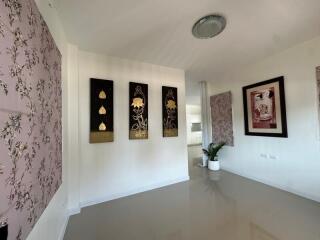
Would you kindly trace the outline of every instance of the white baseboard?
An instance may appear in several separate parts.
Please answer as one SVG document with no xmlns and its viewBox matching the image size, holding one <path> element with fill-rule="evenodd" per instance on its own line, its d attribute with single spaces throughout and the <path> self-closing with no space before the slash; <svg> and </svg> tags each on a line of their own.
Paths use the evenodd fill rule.
<svg viewBox="0 0 320 240">
<path fill-rule="evenodd" d="M 72 208 L 74 209 L 69 209 L 68 208 L 67 213 L 64 220 L 63 225 L 61 229 L 61 232 L 60 232 L 58 240 L 63 240 L 64 238 L 64 234 L 65 236 L 66 231 L 70 216 L 78 214 L 82 211 L 81 210 L 80 208 Z"/>
<path fill-rule="evenodd" d="M 68 213 L 65 217 L 61 231 L 59 235 L 59 236 L 58 240 L 63 240 L 64 238 L 64 237 L 67 227 L 69 220 L 70 215 Z"/>
<path fill-rule="evenodd" d="M 295 189 L 282 185 L 274 183 L 274 182 L 252 176 L 245 174 L 242 173 L 238 171 L 236 171 L 227 167 L 222 166 L 222 170 L 224 170 L 248 179 L 254 180 L 254 181 L 262 183 L 272 187 L 277 188 L 284 191 L 288 192 L 313 201 L 320 202 L 320 198 L 319 197 L 304 193 Z"/>
<path fill-rule="evenodd" d="M 77 208 L 72 208 L 68 210 L 68 212 L 69 216 L 75 215 L 81 213 L 81 208 L 79 207 Z"/>
<path fill-rule="evenodd" d="M 149 185 L 135 189 L 133 189 L 129 191 L 115 194 L 111 194 L 91 201 L 83 202 L 80 205 L 81 209 L 82 208 L 102 203 L 121 198 L 140 193 L 152 190 L 163 187 L 182 182 L 189 181 L 190 177 L 189 176 L 185 176 L 177 179 L 169 180 L 154 184 Z"/>
</svg>

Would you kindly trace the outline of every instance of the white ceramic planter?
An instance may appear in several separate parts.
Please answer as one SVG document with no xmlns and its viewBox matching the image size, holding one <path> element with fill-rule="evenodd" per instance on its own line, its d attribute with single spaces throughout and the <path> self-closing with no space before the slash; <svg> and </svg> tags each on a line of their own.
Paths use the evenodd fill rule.
<svg viewBox="0 0 320 240">
<path fill-rule="evenodd" d="M 202 167 L 207 167 L 208 165 L 208 158 L 204 153 L 202 156 Z"/>
<path fill-rule="evenodd" d="M 208 161 L 208 168 L 213 171 L 217 171 L 220 170 L 220 162 L 218 161 Z"/>
</svg>

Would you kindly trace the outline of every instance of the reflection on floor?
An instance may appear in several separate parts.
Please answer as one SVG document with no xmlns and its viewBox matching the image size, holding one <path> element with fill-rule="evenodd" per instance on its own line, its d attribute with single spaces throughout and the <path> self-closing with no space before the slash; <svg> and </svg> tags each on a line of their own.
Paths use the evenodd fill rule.
<svg viewBox="0 0 320 240">
<path fill-rule="evenodd" d="M 83 209 L 81 214 L 71 217 L 65 236 L 65 240 L 154 240 L 290 240 L 320 240 L 320 204 L 267 186 L 224 171 L 215 173 L 193 166 L 192 171 L 193 180 L 160 189 L 112 201 Z"/>
<path fill-rule="evenodd" d="M 199 164 L 202 164 L 202 145 L 195 145 L 191 146 L 188 146 L 189 170 L 189 174 L 191 179 L 201 176 L 202 172 L 200 168 L 198 168 Z"/>
</svg>

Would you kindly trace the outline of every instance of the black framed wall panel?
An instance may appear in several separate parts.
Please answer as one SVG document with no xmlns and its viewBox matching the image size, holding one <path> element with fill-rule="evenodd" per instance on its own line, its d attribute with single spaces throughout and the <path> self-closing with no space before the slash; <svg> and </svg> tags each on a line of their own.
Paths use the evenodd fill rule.
<svg viewBox="0 0 320 240">
<path fill-rule="evenodd" d="M 178 135 L 178 92 L 177 88 L 173 87 L 163 86 L 162 89 L 162 105 L 163 127 L 163 137 L 177 137 Z"/>
<path fill-rule="evenodd" d="M 148 85 L 141 83 L 130 82 L 129 85 L 129 139 L 148 139 Z"/>
<path fill-rule="evenodd" d="M 90 143 L 95 143 L 114 142 L 114 111 L 113 88 L 113 80 L 106 80 L 91 78 L 90 81 Z"/>
</svg>

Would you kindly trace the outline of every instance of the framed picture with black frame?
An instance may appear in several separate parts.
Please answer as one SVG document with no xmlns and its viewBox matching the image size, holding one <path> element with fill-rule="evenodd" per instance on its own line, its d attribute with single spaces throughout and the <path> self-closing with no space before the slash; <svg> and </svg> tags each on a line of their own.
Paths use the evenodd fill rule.
<svg viewBox="0 0 320 240">
<path fill-rule="evenodd" d="M 245 121 L 245 135 L 288 138 L 287 126 L 286 107 L 285 98 L 284 77 L 282 76 L 276 78 L 243 87 L 244 123 Z"/>
<path fill-rule="evenodd" d="M 108 80 L 91 78 L 90 81 L 90 143 L 97 143 L 114 142 L 114 120 L 113 87 L 113 80 Z"/>
<path fill-rule="evenodd" d="M 129 82 L 129 139 L 133 140 L 134 139 L 148 139 L 148 85 L 141 83 Z"/>
<path fill-rule="evenodd" d="M 162 86 L 162 106 L 163 128 L 163 137 L 178 137 L 178 89 L 174 87 Z"/>
</svg>

